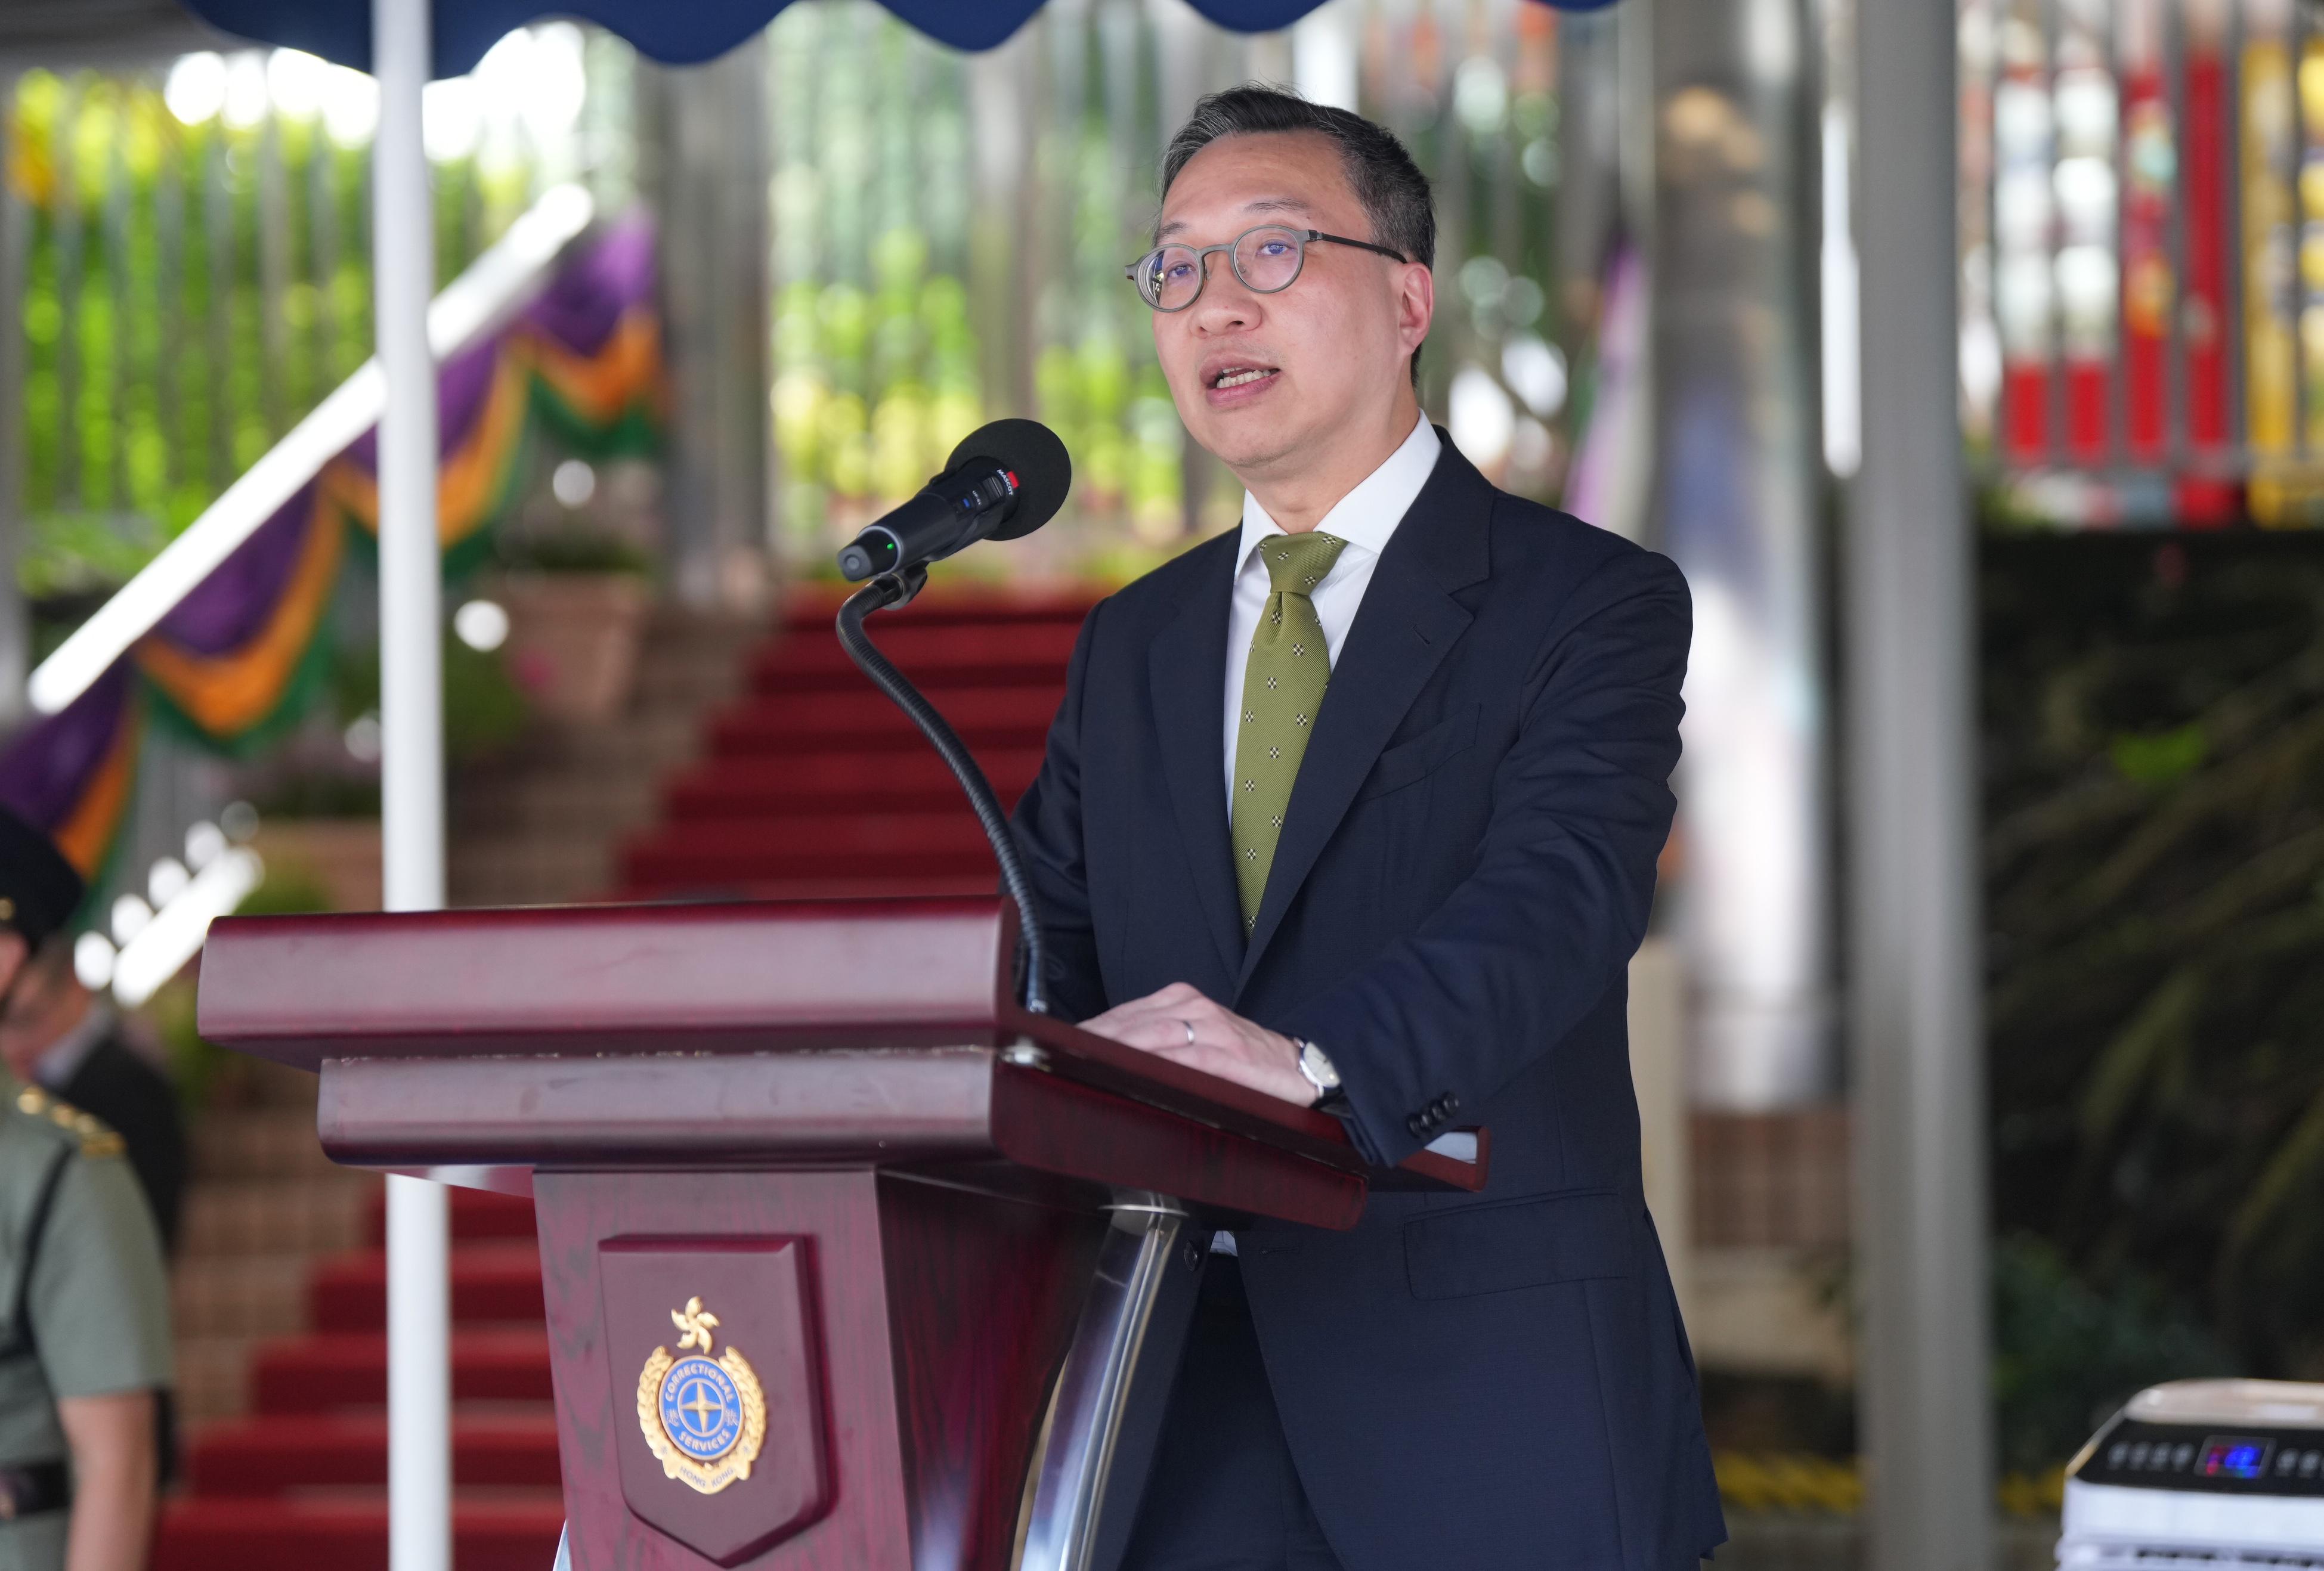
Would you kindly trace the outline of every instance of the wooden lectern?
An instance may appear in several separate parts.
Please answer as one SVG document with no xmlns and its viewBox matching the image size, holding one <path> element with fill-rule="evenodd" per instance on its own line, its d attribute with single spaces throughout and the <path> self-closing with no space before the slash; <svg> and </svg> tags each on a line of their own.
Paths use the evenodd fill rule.
<svg viewBox="0 0 2324 1571">
<path fill-rule="evenodd" d="M 1014 1002 L 1015 912 L 998 899 L 817 904 L 730 904 L 221 920 L 212 928 L 200 969 L 199 1029 L 213 1043 L 320 1072 L 319 1138 L 335 1161 L 532 1194 L 537 1206 L 570 1550 L 577 1570 L 1102 1571 L 1120 1557 L 1213 1226 L 1259 1216 L 1343 1230 L 1359 1219 L 1370 1186 L 1478 1189 L 1485 1165 L 1425 1153 L 1392 1172 L 1368 1170 L 1336 1121 L 1023 1012 Z"/>
</svg>

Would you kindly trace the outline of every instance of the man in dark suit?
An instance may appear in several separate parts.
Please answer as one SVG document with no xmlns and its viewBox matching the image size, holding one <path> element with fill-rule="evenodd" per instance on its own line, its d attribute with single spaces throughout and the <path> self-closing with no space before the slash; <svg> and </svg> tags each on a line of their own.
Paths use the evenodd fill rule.
<svg viewBox="0 0 2324 1571">
<path fill-rule="evenodd" d="M 1691 614 L 1685 584 L 1667 560 L 1496 489 L 1419 415 L 1413 366 L 1433 315 L 1434 222 L 1426 181 L 1392 135 L 1352 115 L 1250 87 L 1204 99 L 1167 153 L 1157 249 L 1131 266 L 1182 419 L 1248 487 L 1243 523 L 1102 602 L 1082 629 L 1043 770 L 1016 813 L 1051 945 L 1051 997 L 1094 1032 L 1342 1117 L 1368 1159 L 1390 1164 L 1472 1124 L 1491 1126 L 1490 1185 L 1479 1196 L 1379 1194 L 1348 1234 L 1266 1224 L 1218 1237 L 1129 1555 L 1130 1571 L 1490 1571 L 1516 1567 L 1690 1567 L 1725 1538 L 1686 1339 L 1646 1204 L 1626 1035 L 1626 964 L 1643 937 L 1668 822 Z"/>
</svg>

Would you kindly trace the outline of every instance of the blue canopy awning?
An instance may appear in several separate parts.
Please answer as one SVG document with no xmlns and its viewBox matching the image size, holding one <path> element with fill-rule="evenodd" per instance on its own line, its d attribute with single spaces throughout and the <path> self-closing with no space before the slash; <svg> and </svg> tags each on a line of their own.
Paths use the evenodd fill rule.
<svg viewBox="0 0 2324 1571">
<path fill-rule="evenodd" d="M 545 15 L 568 15 L 604 26 L 652 59 L 669 64 L 698 63 L 718 56 L 763 28 L 790 0 L 433 0 L 433 74 L 439 78 L 466 74 L 508 31 Z M 370 0 L 181 0 L 189 11 L 225 32 L 264 44 L 300 49 L 355 69 L 370 69 L 372 30 Z M 881 0 L 893 14 L 934 39 L 964 50 L 988 50 L 1008 39 L 1038 9 L 1042 0 Z M 1288 27 L 1323 0 L 1186 0 L 1202 14 L 1222 26 L 1247 33 Z M 1566 9 L 1596 9 L 1611 0 L 1542 0 Z"/>
</svg>

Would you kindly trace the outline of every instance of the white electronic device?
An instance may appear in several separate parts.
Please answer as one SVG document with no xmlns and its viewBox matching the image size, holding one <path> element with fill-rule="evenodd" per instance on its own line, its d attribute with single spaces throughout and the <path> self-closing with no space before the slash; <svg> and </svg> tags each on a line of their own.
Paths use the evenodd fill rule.
<svg viewBox="0 0 2324 1571">
<path fill-rule="evenodd" d="M 2173 1566 L 2223 1571 L 2242 1567 L 2324 1571 L 2324 1384 L 2240 1380 L 2173 1382 L 2141 1392 L 2099 1430 L 2068 1467 L 2057 1562 L 2061 1571 L 2158 1571 Z"/>
</svg>

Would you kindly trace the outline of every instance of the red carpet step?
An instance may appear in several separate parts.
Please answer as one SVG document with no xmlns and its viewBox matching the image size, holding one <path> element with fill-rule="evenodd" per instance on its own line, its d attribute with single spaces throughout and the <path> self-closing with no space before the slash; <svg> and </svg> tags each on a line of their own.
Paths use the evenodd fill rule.
<svg viewBox="0 0 2324 1571">
<path fill-rule="evenodd" d="M 388 1571 L 387 1511 L 383 1490 L 349 1491 L 349 1498 L 281 1499 L 193 1498 L 174 1502 L 165 1516 L 152 1566 L 160 1571 Z M 455 1571 L 542 1571 L 552 1563 L 563 1520 L 561 1496 L 547 1491 L 461 1492 L 455 1497 Z"/>
<path fill-rule="evenodd" d="M 791 761 L 821 754 L 924 750 L 927 745 L 903 712 L 867 684 L 862 693 L 834 691 L 770 694 L 754 696 L 727 709 L 715 721 L 710 743 L 716 756 L 728 758 L 770 757 Z M 974 749 L 991 748 L 1040 749 L 1063 693 L 1061 686 L 970 687 L 945 691 L 935 703 L 956 732 Z"/>
<path fill-rule="evenodd" d="M 206 1432 L 188 1465 L 191 1492 L 204 1497 L 277 1496 L 318 1486 L 386 1485 L 387 1421 L 384 1413 L 286 1415 L 277 1413 L 215 1426 Z M 561 1484 L 554 1412 L 546 1408 L 536 1413 L 458 1414 L 454 1424 L 453 1468 L 455 1484 L 555 1489 Z"/>
<path fill-rule="evenodd" d="M 281 1339 L 261 1349 L 252 1361 L 252 1409 L 259 1414 L 309 1414 L 345 1409 L 383 1408 L 387 1398 L 385 1337 L 379 1333 L 341 1333 Z M 546 1334 L 539 1328 L 463 1327 L 455 1335 L 452 1346 L 452 1393 L 455 1402 L 549 1402 L 554 1395 Z"/>
<path fill-rule="evenodd" d="M 984 889 L 996 887 L 997 865 L 974 816 L 965 807 L 913 814 L 805 814 L 784 825 L 745 818 L 709 820 L 667 831 L 632 860 L 633 875 L 645 881 L 678 884 L 703 890 L 728 888 L 737 893 L 775 880 L 847 879 L 869 872 L 981 880 Z"/>
<path fill-rule="evenodd" d="M 497 1322 L 544 1322 L 537 1245 L 528 1241 L 494 1241 L 464 1245 L 455 1250 L 451 1264 L 451 1314 L 456 1326 Z M 386 1323 L 386 1257 L 383 1249 L 340 1255 L 318 1266 L 309 1288 L 310 1325 L 324 1331 L 383 1330 Z"/>
<path fill-rule="evenodd" d="M 1068 661 L 1088 606 L 1077 602 L 1043 620 L 1004 622 L 918 621 L 916 607 L 876 620 L 870 625 L 873 639 L 890 660 L 930 693 L 968 686 L 1054 685 Z M 753 655 L 750 687 L 758 694 L 862 690 L 865 682 L 831 632 L 798 627 L 779 641 L 770 641 Z"/>
<path fill-rule="evenodd" d="M 1101 593 L 1093 588 L 1029 592 L 1007 586 L 957 582 L 937 582 L 908 607 L 879 613 L 869 623 L 883 648 L 917 629 L 938 628 L 1019 628 L 1063 624 L 1077 627 Z M 832 635 L 836 611 L 857 586 L 827 582 L 801 584 L 785 595 L 781 626 L 803 638 Z"/>
<path fill-rule="evenodd" d="M 535 1210 L 530 1199 L 471 1189 L 454 1188 L 447 1190 L 450 1231 L 456 1244 L 490 1240 L 537 1239 Z M 364 1215 L 364 1240 L 374 1247 L 384 1245 L 385 1194 L 383 1186 L 372 1196 Z"/>
<path fill-rule="evenodd" d="M 677 776 L 666 789 L 665 801 L 673 818 L 685 824 L 738 818 L 777 823 L 794 814 L 848 813 L 952 812 L 962 802 L 958 786 L 945 762 L 931 751 L 899 754 L 853 750 L 785 759 L 733 758 L 708 760 Z M 982 749 L 979 760 L 1003 802 L 1013 802 L 1035 778 L 1043 755 L 1040 747 Z"/>
</svg>

